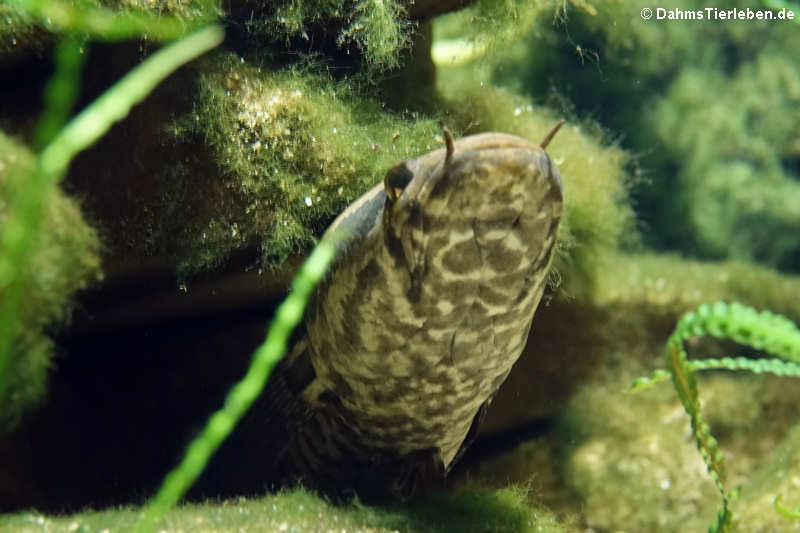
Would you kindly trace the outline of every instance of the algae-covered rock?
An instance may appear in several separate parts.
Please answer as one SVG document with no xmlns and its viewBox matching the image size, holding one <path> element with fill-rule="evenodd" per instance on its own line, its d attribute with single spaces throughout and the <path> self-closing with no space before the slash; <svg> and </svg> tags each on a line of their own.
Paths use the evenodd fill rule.
<svg viewBox="0 0 800 533">
<path fill-rule="evenodd" d="M 226 532 L 257 531 L 306 533 L 339 532 L 366 533 L 394 533 L 405 531 L 419 533 L 483 533 L 489 531 L 499 533 L 578 533 L 568 520 L 559 519 L 528 498 L 523 490 L 512 487 L 501 490 L 469 489 L 450 494 L 433 495 L 429 500 L 401 507 L 367 507 L 355 502 L 343 505 L 332 505 L 320 497 L 300 489 L 283 492 L 257 499 L 241 498 L 226 501 L 180 506 L 169 512 L 162 526 L 165 531 Z M 30 533 L 45 532 L 105 531 L 112 533 L 130 530 L 139 518 L 137 509 L 124 508 L 101 511 L 88 511 L 69 516 L 52 517 L 30 512 L 0 517 L 0 532 Z"/>
<path fill-rule="evenodd" d="M 688 419 L 677 397 L 667 384 L 663 390 L 642 391 L 633 396 L 619 394 L 625 383 L 619 383 L 620 390 L 589 387 L 575 397 L 568 408 L 567 425 L 574 435 L 587 437 L 571 449 L 567 470 L 567 482 L 582 498 L 587 523 L 597 529 L 645 531 L 702 531 L 713 521 L 719 502 L 719 496 L 692 439 L 688 437 Z M 698 385 L 703 411 L 727 459 L 728 489 L 742 485 L 744 499 L 734 505 L 736 522 L 744 511 L 750 525 L 772 514 L 771 527 L 759 528 L 737 523 L 735 531 L 782 531 L 778 524 L 786 519 L 774 513 L 771 500 L 780 493 L 796 498 L 797 490 L 791 483 L 774 483 L 777 467 L 787 474 L 795 467 L 786 454 L 796 453 L 796 434 L 784 439 L 797 420 L 784 407 L 800 400 L 800 384 L 775 378 L 730 374 L 699 377 Z"/>
<path fill-rule="evenodd" d="M 190 238 L 191 249 L 188 271 L 219 263 L 231 249 L 253 240 L 260 242 L 266 264 L 280 263 L 290 254 L 307 250 L 330 220 L 369 187 L 381 179 L 384 172 L 399 160 L 418 156 L 442 145 L 441 128 L 434 119 L 407 114 L 400 115 L 384 110 L 379 102 L 361 94 L 346 83 L 337 83 L 325 75 L 311 74 L 309 69 L 274 70 L 250 64 L 230 53 L 218 56 L 202 77 L 194 113 L 178 123 L 178 131 L 201 140 L 212 155 L 225 188 L 240 198 L 244 205 L 213 217 Z"/>
<path fill-rule="evenodd" d="M 71 311 L 70 302 L 75 292 L 85 287 L 100 275 L 99 241 L 95 231 L 85 222 L 77 204 L 57 189 L 53 189 L 46 197 L 41 229 L 25 275 L 25 293 L 17 320 L 19 325 L 4 375 L 5 387 L 0 403 L 0 434 L 15 425 L 23 414 L 37 404 L 45 394 L 46 379 L 54 348 L 50 333 L 68 322 Z M 9 215 L 13 193 L 22 181 L 29 179 L 35 168 L 33 154 L 19 143 L 0 132 L 0 226 Z"/>
<path fill-rule="evenodd" d="M 44 37 L 43 33 L 37 29 L 31 17 L 19 8 L 3 2 L 0 6 L 0 59 L 5 64 L 14 64 L 26 55 L 34 51 L 41 52 L 51 39 Z"/>
<path fill-rule="evenodd" d="M 795 426 L 790 430 L 786 439 L 778 446 L 768 450 L 768 458 L 743 486 L 738 501 L 734 501 L 735 523 L 737 530 L 755 533 L 769 533 L 777 531 L 791 531 L 800 519 L 797 515 L 798 503 L 800 499 L 800 480 L 797 474 L 800 469 L 800 426 Z M 777 511 L 778 506 L 787 511 L 794 511 L 795 517 L 786 516 Z"/>
<path fill-rule="evenodd" d="M 667 384 L 663 390 L 651 390 L 630 395 L 619 394 L 625 383 L 619 383 L 619 389 L 590 387 L 575 396 L 568 409 L 566 430 L 571 430 L 573 436 L 589 436 L 571 449 L 567 470 L 567 481 L 584 502 L 586 523 L 597 529 L 645 531 L 702 531 L 711 523 L 719 503 L 719 496 L 692 439 L 687 439 L 688 419 L 677 397 Z M 773 450 L 790 444 L 780 444 L 796 419 L 784 411 L 780 416 L 782 400 L 775 395 L 780 391 L 787 403 L 800 400 L 800 384 L 758 376 L 729 374 L 699 376 L 698 385 L 704 413 L 727 459 L 729 489 L 742 484 L 745 488 L 764 475 L 757 473 L 769 464 Z M 757 512 L 753 501 L 747 505 L 750 513 L 766 514 L 773 512 L 769 502 Z M 736 530 L 753 531 L 750 527 L 741 528 Z"/>
<path fill-rule="evenodd" d="M 397 0 L 371 1 L 355 3 L 344 0 L 285 0 L 267 3 L 250 0 L 241 0 L 230 5 L 231 15 L 246 22 L 246 38 L 252 46 L 261 46 L 264 42 L 277 44 L 284 48 L 299 44 L 306 49 L 320 47 L 329 54 L 342 54 L 363 58 L 366 65 L 381 70 L 398 66 L 399 53 L 410 44 L 409 37 L 414 25 L 407 18 L 405 3 Z"/>
<path fill-rule="evenodd" d="M 200 214 L 209 211 L 206 222 L 198 220 L 191 235 L 182 230 L 180 240 L 164 246 L 168 249 L 183 249 L 182 268 L 190 273 L 220 263 L 231 250 L 258 241 L 266 265 L 279 264 L 290 254 L 304 252 L 336 214 L 373 184 L 397 161 L 418 156 L 442 145 L 440 118 L 458 133 L 470 134 L 482 131 L 505 131 L 539 141 L 558 119 L 552 111 L 532 106 L 527 99 L 504 91 L 471 87 L 443 92 L 446 98 L 438 114 L 396 113 L 364 93 L 360 86 L 335 81 L 324 75 L 312 74 L 313 65 L 281 70 L 252 64 L 232 54 L 224 54 L 205 64 L 194 112 L 175 124 L 177 136 L 206 146 L 218 168 L 203 168 L 204 179 L 218 181 L 211 172 L 219 172 L 222 192 L 235 199 L 230 207 L 221 199 L 199 209 Z M 557 269 L 564 275 L 584 269 L 597 249 L 616 248 L 623 240 L 635 240 L 631 208 L 627 204 L 624 166 L 628 156 L 618 147 L 606 144 L 596 130 L 578 124 L 564 128 L 549 150 L 565 177 L 566 211 L 560 242 L 562 252 Z M 197 175 L 189 171 L 183 179 L 196 181 Z M 163 232 L 166 243 L 176 232 Z"/>
<path fill-rule="evenodd" d="M 594 264 L 596 280 L 592 300 L 601 305 L 632 307 L 646 311 L 650 316 L 667 315 L 674 319 L 704 303 L 719 301 L 736 301 L 764 310 L 771 310 L 785 315 L 794 320 L 800 320 L 800 305 L 796 296 L 800 291 L 800 277 L 782 274 L 771 269 L 739 261 L 706 262 L 686 260 L 674 255 L 642 253 L 638 254 L 611 254 L 597 258 Z"/>
<path fill-rule="evenodd" d="M 571 450 L 566 467 L 567 482 L 584 503 L 584 517 L 588 525 L 595 530 L 654 531 L 668 532 L 702 531 L 712 519 L 717 505 L 717 494 L 713 483 L 706 473 L 705 466 L 692 441 L 686 439 L 687 421 L 681 405 L 669 389 L 637 398 L 619 394 L 624 384 L 618 389 L 585 388 L 571 403 L 567 420 L 573 435 L 589 435 Z"/>
</svg>

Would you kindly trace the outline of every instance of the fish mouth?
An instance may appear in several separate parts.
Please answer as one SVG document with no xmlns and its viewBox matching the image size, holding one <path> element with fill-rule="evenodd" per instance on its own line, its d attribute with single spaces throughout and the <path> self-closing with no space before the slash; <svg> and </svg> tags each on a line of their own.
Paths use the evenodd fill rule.
<svg viewBox="0 0 800 533">
<path fill-rule="evenodd" d="M 529 144 L 503 142 L 476 150 L 462 158 L 455 158 L 437 182 L 430 181 L 429 189 L 423 190 L 423 232 L 435 232 L 437 227 L 450 227 L 452 232 L 471 233 L 482 263 L 486 262 L 486 256 L 508 239 L 529 243 L 522 248 L 536 248 L 538 229 L 534 229 L 532 222 L 538 217 L 550 218 L 553 205 L 561 203 L 561 185 L 549 159 L 540 148 Z M 428 253 L 437 254 L 435 247 Z"/>
<path fill-rule="evenodd" d="M 405 218 L 402 213 L 426 204 L 429 198 L 442 188 L 450 188 L 442 182 L 458 182 L 460 177 L 468 173 L 467 166 L 479 160 L 491 173 L 505 169 L 512 170 L 516 167 L 530 166 L 546 175 L 553 174 L 560 189 L 562 187 L 560 177 L 543 149 L 523 138 L 508 134 L 488 133 L 465 137 L 455 141 L 453 155 L 448 161 L 445 148 L 434 151 L 418 159 L 406 162 L 414 177 L 408 184 L 393 207 L 399 219 Z M 548 165 L 541 165 L 545 160 Z"/>
<path fill-rule="evenodd" d="M 438 219 L 459 219 L 454 212 L 460 213 L 464 216 L 472 215 L 473 223 L 497 225 L 506 222 L 510 223 L 521 216 L 525 209 L 536 209 L 562 195 L 562 185 L 559 173 L 545 152 L 539 147 L 517 137 L 495 134 L 491 134 L 485 139 L 466 138 L 464 143 L 456 144 L 455 154 L 448 162 L 442 157 L 433 173 L 416 177 L 409 185 L 397 205 L 398 210 L 420 211 L 421 215 L 409 217 L 409 222 L 416 220 L 422 223 L 422 231 L 434 230 Z M 420 160 L 420 165 L 424 167 L 425 162 Z"/>
</svg>

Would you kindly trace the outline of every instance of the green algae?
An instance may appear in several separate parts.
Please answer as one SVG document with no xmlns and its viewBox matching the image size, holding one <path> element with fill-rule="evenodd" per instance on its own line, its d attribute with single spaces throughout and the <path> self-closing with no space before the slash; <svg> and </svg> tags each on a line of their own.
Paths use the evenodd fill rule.
<svg viewBox="0 0 800 533">
<path fill-rule="evenodd" d="M 644 220 L 646 242 L 660 249 L 676 249 L 696 257 L 749 259 L 790 271 L 796 270 L 800 241 L 790 228 L 796 226 L 797 185 L 797 129 L 791 120 L 797 107 L 799 70 L 792 52 L 799 45 L 796 23 L 785 21 L 734 23 L 704 20 L 697 22 L 641 20 L 640 9 L 652 6 L 646 2 L 624 3 L 599 1 L 590 3 L 595 12 L 572 8 L 555 26 L 541 16 L 525 39 L 502 56 L 487 57 L 480 68 L 486 72 L 486 82 L 529 94 L 536 102 L 547 102 L 593 118 L 620 135 L 621 145 L 634 153 L 634 172 L 639 174 L 632 191 L 639 216 Z M 703 9 L 703 3 L 687 0 L 671 3 L 670 8 Z M 718 9 L 754 7 L 734 0 L 717 5 Z"/>
<path fill-rule="evenodd" d="M 436 22 L 437 39 L 456 39 L 476 43 L 482 43 L 495 50 L 525 35 L 539 17 L 545 15 L 550 19 L 559 7 L 563 6 L 562 2 L 546 0 L 477 0 L 463 9 L 440 18 Z"/>
<path fill-rule="evenodd" d="M 407 19 L 404 3 L 394 0 L 367 0 L 356 3 L 343 0 L 282 0 L 263 7 L 257 2 L 245 2 L 239 9 L 246 20 L 247 32 L 250 39 L 284 45 L 293 40 L 313 45 L 313 28 L 326 28 L 326 33 L 335 34 L 335 45 L 349 54 L 349 47 L 361 54 L 364 66 L 374 73 L 397 67 L 401 52 L 408 47 L 414 24 Z"/>
<path fill-rule="evenodd" d="M 25 274 L 18 282 L 24 284 L 24 294 L 17 319 L 20 325 L 14 334 L 4 378 L 6 385 L 0 397 L 0 434 L 15 426 L 21 416 L 39 403 L 45 394 L 47 373 L 51 365 L 54 347 L 49 333 L 62 327 L 70 320 L 72 295 L 100 277 L 100 244 L 96 231 L 86 223 L 77 202 L 64 195 L 60 190 L 55 189 L 45 195 L 41 228 Z M 0 133 L 0 228 L 8 218 L 12 194 L 35 170 L 34 156 L 28 149 L 10 137 Z"/>
<path fill-rule="evenodd" d="M 376 101 L 359 94 L 355 87 L 300 69 L 274 71 L 248 63 L 232 54 L 223 54 L 201 77 L 199 94 L 194 113 L 177 124 L 179 134 L 200 137 L 214 157 L 226 185 L 247 201 L 244 208 L 223 221 L 209 220 L 208 227 L 192 237 L 195 249 L 183 270 L 195 271 L 220 262 L 235 246 L 255 239 L 260 243 L 266 265 L 280 264 L 289 254 L 305 252 L 329 222 L 351 202 L 382 178 L 384 172 L 399 160 L 416 157 L 442 145 L 441 127 L 434 118 L 388 112 Z"/>
<path fill-rule="evenodd" d="M 246 530 L 305 533 L 330 531 L 356 533 L 387 533 L 401 531 L 413 531 L 419 533 L 476 533 L 490 531 L 500 533 L 565 533 L 577 531 L 539 506 L 531 503 L 525 492 L 515 487 L 493 490 L 476 488 L 463 490 L 450 494 L 437 494 L 420 503 L 383 508 L 363 506 L 357 502 L 336 506 L 305 490 L 295 489 L 255 499 L 245 498 L 215 502 L 182 505 L 167 513 L 163 529 L 204 532 L 236 532 Z M 130 507 L 100 511 L 87 511 L 69 516 L 47 516 L 36 513 L 21 513 L 0 517 L 0 532 L 34 533 L 39 532 L 86 532 L 107 531 L 111 533 L 128 530 L 139 519 L 139 511 Z"/>
<path fill-rule="evenodd" d="M 687 260 L 674 255 L 644 253 L 635 255 L 623 254 L 612 254 L 595 261 L 597 281 L 591 298 L 594 302 L 604 305 L 637 306 L 640 310 L 649 309 L 650 313 L 667 314 L 673 318 L 708 301 L 735 300 L 757 308 L 768 309 L 800 321 L 800 304 L 796 297 L 800 290 L 800 277 L 781 274 L 772 269 L 738 261 L 707 262 Z"/>
<path fill-rule="evenodd" d="M 757 533 L 764 533 L 785 530 L 793 526 L 798 522 L 776 511 L 777 503 L 782 501 L 782 505 L 794 508 L 800 500 L 800 490 L 798 486 L 796 473 L 800 467 L 800 426 L 795 426 L 789 432 L 788 436 L 780 445 L 773 448 L 766 462 L 752 474 L 747 484 L 743 486 L 740 496 L 734 507 L 737 514 L 737 527 L 742 531 Z"/>
<path fill-rule="evenodd" d="M 800 250 L 796 229 L 800 223 L 796 207 L 800 201 L 800 185 L 788 162 L 800 157 L 800 133 L 792 114 L 800 105 L 800 71 L 788 57 L 776 54 L 761 53 L 754 59 L 738 66 L 733 74 L 687 68 L 682 71 L 652 116 L 651 126 L 664 146 L 683 161 L 676 178 L 687 199 L 685 224 L 697 229 L 696 241 L 707 256 L 754 260 L 789 270 L 796 269 Z M 686 123 L 704 125 L 693 129 L 687 128 Z"/>
<path fill-rule="evenodd" d="M 41 34 L 37 29 L 33 18 L 23 10 L 11 4 L 3 3 L 0 7 L 0 58 L 5 62 L 13 62 L 17 60 L 27 52 L 41 52 L 45 47 L 46 43 Z"/>
</svg>

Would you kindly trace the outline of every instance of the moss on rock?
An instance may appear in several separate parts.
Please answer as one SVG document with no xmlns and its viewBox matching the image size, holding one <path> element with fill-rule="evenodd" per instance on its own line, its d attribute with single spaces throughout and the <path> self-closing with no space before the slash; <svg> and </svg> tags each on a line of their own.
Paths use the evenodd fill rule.
<svg viewBox="0 0 800 533">
<path fill-rule="evenodd" d="M 781 274 L 771 269 L 739 261 L 705 262 L 686 260 L 674 255 L 645 253 L 636 255 L 612 254 L 599 258 L 594 264 L 597 281 L 592 299 L 596 304 L 603 305 L 636 306 L 650 313 L 666 314 L 674 319 L 704 303 L 719 301 L 736 301 L 761 309 L 783 314 L 795 320 L 800 320 L 800 304 L 796 297 L 800 290 L 800 277 Z"/>
<path fill-rule="evenodd" d="M 14 63 L 22 56 L 32 50 L 41 50 L 43 43 L 41 32 L 37 31 L 34 23 L 26 13 L 15 6 L 4 3 L 0 5 L 0 59 L 5 63 Z"/>
<path fill-rule="evenodd" d="M 384 110 L 380 103 L 358 93 L 354 87 L 302 69 L 274 71 L 247 63 L 233 54 L 224 54 L 202 77 L 195 112 L 179 124 L 179 131 L 202 139 L 212 154 L 226 185 L 246 202 L 241 211 L 230 213 L 227 221 L 209 221 L 207 229 L 192 237 L 196 249 L 187 270 L 196 270 L 208 263 L 219 262 L 237 242 L 260 241 L 267 264 L 279 263 L 290 254 L 304 252 L 334 216 L 381 178 L 385 170 L 401 159 L 414 157 L 439 147 L 444 142 L 437 120 L 408 114 L 401 115 Z"/>
<path fill-rule="evenodd" d="M 779 514 L 775 508 L 776 498 L 783 508 L 793 510 L 800 508 L 800 484 L 796 473 L 800 470 L 800 426 L 794 426 L 789 432 L 788 436 L 779 446 L 770 448 L 768 458 L 752 476 L 750 480 L 743 486 L 739 500 L 734 502 L 735 524 L 738 530 L 754 533 L 770 533 L 776 531 L 788 531 L 796 527 L 797 520 Z"/>
<path fill-rule="evenodd" d="M 169 531 L 220 532 L 260 531 L 306 533 L 337 531 L 368 533 L 391 533 L 401 531 L 420 533 L 478 533 L 490 531 L 498 533 L 569 533 L 578 531 L 530 501 L 523 490 L 511 487 L 499 491 L 475 488 L 448 495 L 434 495 L 428 500 L 414 504 L 384 508 L 369 507 L 354 503 L 336 506 L 301 488 L 255 499 L 240 498 L 233 500 L 181 506 L 169 511 L 162 528 Z M 34 513 L 22 513 L 0 517 L 0 532 L 32 533 L 39 532 L 83 532 L 106 531 L 110 533 L 129 530 L 139 517 L 136 509 L 125 508 L 85 512 L 69 516 L 52 517 Z"/>
<path fill-rule="evenodd" d="M 711 479 L 707 477 L 705 466 L 693 443 L 685 439 L 687 422 L 680 404 L 668 387 L 637 397 L 620 395 L 626 383 L 617 382 L 618 387 L 586 387 L 571 402 L 562 428 L 579 444 L 570 447 L 565 468 L 566 483 L 578 494 L 584 505 L 584 517 L 588 526 L 596 530 L 651 531 L 669 532 L 702 531 L 712 519 L 717 505 L 717 495 Z"/>
<path fill-rule="evenodd" d="M 70 300 L 76 291 L 85 287 L 100 275 L 99 241 L 95 232 L 85 221 L 76 203 L 56 188 L 46 196 L 42 227 L 28 266 L 25 293 L 18 322 L 20 326 L 14 340 L 4 378 L 6 386 L 0 399 L 0 433 L 12 428 L 24 413 L 36 405 L 45 393 L 47 372 L 50 366 L 54 347 L 48 334 L 70 320 Z M 10 137 L 0 133 L 0 226 L 8 216 L 10 207 L 8 203 L 18 183 L 29 178 L 35 168 L 33 153 Z"/>
</svg>

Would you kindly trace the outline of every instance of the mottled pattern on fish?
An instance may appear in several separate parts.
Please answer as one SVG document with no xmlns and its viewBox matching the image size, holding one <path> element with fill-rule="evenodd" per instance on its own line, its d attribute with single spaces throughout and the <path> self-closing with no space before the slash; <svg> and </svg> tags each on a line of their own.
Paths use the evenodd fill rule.
<svg viewBox="0 0 800 533">
<path fill-rule="evenodd" d="M 305 320 L 305 337 L 280 367 L 294 385 L 283 396 L 293 394 L 288 440 L 281 467 L 284 474 L 321 485 L 359 488 L 377 486 L 402 497 L 412 493 L 423 483 L 445 475 L 472 439 L 486 407 L 525 346 L 534 313 L 542 295 L 562 210 L 562 186 L 558 171 L 543 149 L 519 137 L 496 133 L 469 136 L 453 143 L 447 131 L 448 146 L 413 160 L 405 161 L 390 169 L 384 181 L 352 204 L 328 230 L 344 229 L 347 237 L 327 278 L 315 292 Z"/>
</svg>

